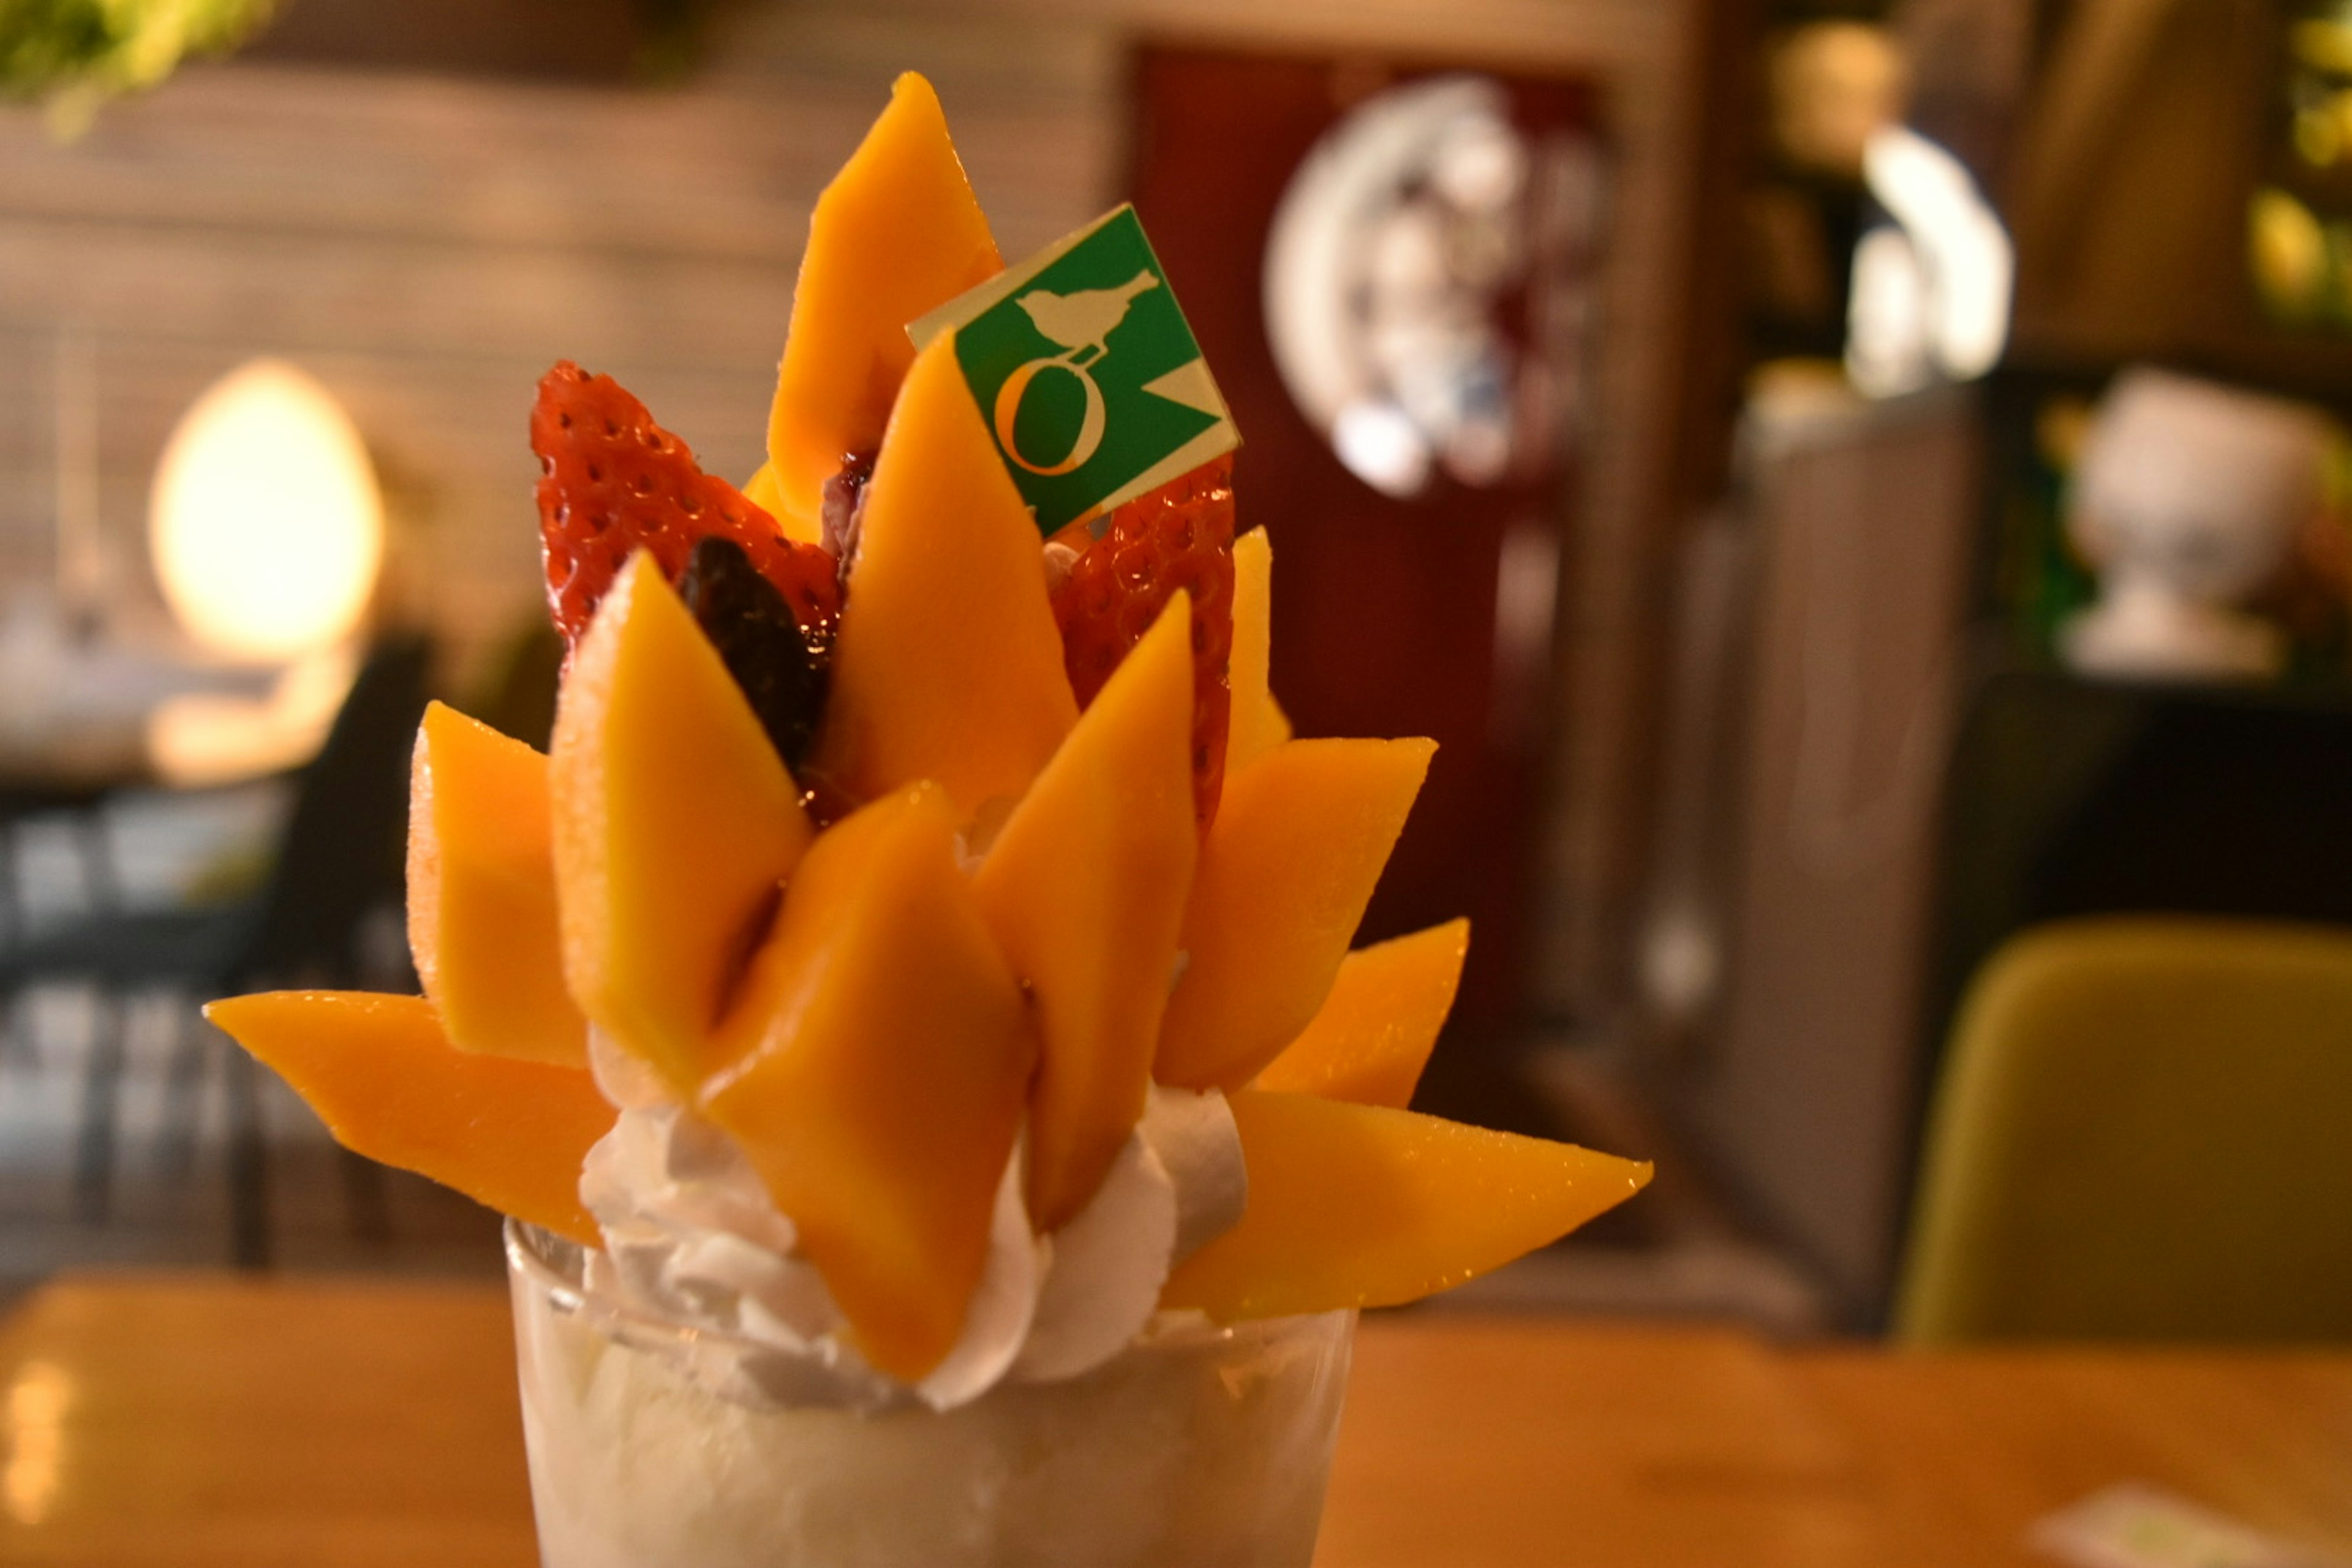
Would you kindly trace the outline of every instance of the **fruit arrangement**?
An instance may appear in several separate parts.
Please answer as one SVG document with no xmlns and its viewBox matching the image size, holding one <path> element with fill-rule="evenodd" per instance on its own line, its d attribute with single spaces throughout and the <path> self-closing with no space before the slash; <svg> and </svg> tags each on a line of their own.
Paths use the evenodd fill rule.
<svg viewBox="0 0 2352 1568">
<path fill-rule="evenodd" d="M 1450 1005 L 1468 942 L 1464 921 L 1352 952 L 1348 946 L 1428 767 L 1430 742 L 1296 738 L 1267 685 L 1269 547 L 1263 531 L 1236 534 L 1230 459 L 1219 458 L 1048 542 L 1033 521 L 944 334 L 917 352 L 905 326 L 1002 268 L 929 85 L 910 76 L 815 211 L 771 419 L 768 465 L 740 491 L 709 474 L 617 384 L 563 363 L 547 375 L 530 422 L 551 610 L 572 649 L 547 755 L 436 705 L 415 750 L 408 871 L 410 936 L 424 997 L 289 991 L 217 1002 L 208 1016 L 306 1097 L 344 1143 L 594 1248 L 604 1240 L 579 1193 L 583 1160 L 616 1122 L 608 1056 L 740 1148 L 873 1368 L 914 1383 L 954 1347 L 986 1264 L 1002 1174 L 1012 1170 L 1031 1231 L 1050 1238 L 1084 1215 L 1158 1092 L 1223 1096 L 1247 1171 L 1241 1218 L 1168 1268 L 1159 1303 L 1220 1321 L 1413 1300 L 1547 1243 L 1641 1188 L 1649 1168 L 1573 1147 L 1450 1123 L 1403 1109 Z"/>
</svg>

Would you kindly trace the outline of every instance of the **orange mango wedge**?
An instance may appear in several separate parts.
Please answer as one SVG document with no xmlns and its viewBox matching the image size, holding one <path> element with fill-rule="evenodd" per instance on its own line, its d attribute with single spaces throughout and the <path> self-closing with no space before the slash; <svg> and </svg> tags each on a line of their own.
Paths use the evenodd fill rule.
<svg viewBox="0 0 2352 1568">
<path fill-rule="evenodd" d="M 1180 591 L 1113 675 L 1001 830 L 974 879 L 980 908 L 1036 1009 L 1043 1055 L 1030 1102 L 1026 1182 L 1032 1220 L 1040 1231 L 1056 1230 L 1084 1207 L 1141 1115 L 1196 855 L 1191 761 L 1193 680 L 1189 598 Z"/>
<path fill-rule="evenodd" d="M 870 804 L 821 835 L 794 875 L 772 932 L 754 958 L 728 1031 L 749 1041 L 738 1061 L 713 1079 L 701 1100 L 705 1113 L 736 1137 L 849 1322 L 861 1352 L 874 1366 L 910 1383 L 929 1373 L 955 1343 L 986 1259 L 995 1193 L 1013 1149 L 1036 1050 L 1019 986 L 991 936 L 956 857 L 957 817 L 940 790 L 927 784 Z"/>
<path fill-rule="evenodd" d="M 1160 1081 L 1175 1087 L 1234 1089 L 1246 1083 L 1305 1029 L 1323 1003 L 1426 772 L 1435 744 L 1426 740 L 1321 739 L 1286 742 L 1228 779 L 1220 810 L 1202 847 L 1181 939 L 1188 959 L 1164 1019 L 1153 1072 Z"/>
<path fill-rule="evenodd" d="M 821 517 L 814 513 L 803 517 L 789 508 L 772 463 L 763 463 L 740 489 L 744 497 L 773 517 L 788 536 L 802 542 L 821 543 L 823 533 Z"/>
<path fill-rule="evenodd" d="M 1329 994 L 1304 1032 L 1259 1073 L 1252 1088 L 1399 1109 L 1407 1106 L 1451 1008 L 1468 947 L 1469 921 L 1458 920 L 1351 952 L 1343 960 Z"/>
<path fill-rule="evenodd" d="M 943 333 L 921 353 L 908 375 L 865 495 L 859 542 L 836 642 L 831 698 L 815 771 L 852 799 L 871 799 L 923 779 L 940 783 L 966 821 L 987 801 L 1018 799 L 1077 718 L 1045 579 L 1041 541 L 961 373 L 951 333 Z"/>
<path fill-rule="evenodd" d="M 820 514 L 823 488 L 848 454 L 873 451 L 882 437 L 902 379 L 914 357 L 906 325 L 1002 270 L 1001 257 L 953 146 L 936 93 L 924 78 L 909 71 L 897 79 L 890 103 L 816 204 L 794 293 L 793 314 L 770 417 L 767 449 L 786 529 L 803 538 Z"/>
<path fill-rule="evenodd" d="M 339 1142 L 353 1152 L 449 1185 L 488 1206 L 592 1247 L 601 1245 L 599 1232 L 576 1194 L 582 1164 L 591 1146 L 611 1128 L 617 1115 L 583 1068 L 478 1054 L 456 1047 L 425 998 L 359 993 L 278 991 L 215 1002 L 204 1009 L 208 1019 L 282 1077 L 317 1112 Z"/>
<path fill-rule="evenodd" d="M 795 784 L 725 666 L 647 552 L 627 564 L 575 650 L 562 688 L 549 769 L 565 976 L 579 1008 L 617 1043 L 652 1066 L 682 1096 L 690 1095 L 715 1065 L 712 1037 L 731 978 L 812 835 Z"/>
<path fill-rule="evenodd" d="M 1234 544 L 1234 584 L 1233 600 L 1234 629 L 1229 668 L 1231 699 L 1227 763 L 1227 778 L 1292 737 L 1292 724 L 1275 699 L 1269 686 L 1271 547 L 1262 527 L 1238 536 Z"/>
<path fill-rule="evenodd" d="M 1550 1242 L 1633 1194 L 1648 1183 L 1652 1167 L 1573 1146 L 1473 1127 L 1406 1111 L 1296 1095 L 1243 1091 L 1230 1097 L 1248 1169 L 1248 1205 L 1239 1224 L 1177 1266 L 1162 1292 L 1163 1308 L 1202 1310 L 1217 1322 L 1408 1302 L 1464 1282 Z"/>
<path fill-rule="evenodd" d="M 546 758 L 530 747 L 436 701 L 425 711 L 413 754 L 406 871 L 408 932 L 415 966 L 452 1043 L 461 1049 L 577 1067 L 586 1066 L 586 1021 L 565 990 L 555 889 Z"/>
</svg>

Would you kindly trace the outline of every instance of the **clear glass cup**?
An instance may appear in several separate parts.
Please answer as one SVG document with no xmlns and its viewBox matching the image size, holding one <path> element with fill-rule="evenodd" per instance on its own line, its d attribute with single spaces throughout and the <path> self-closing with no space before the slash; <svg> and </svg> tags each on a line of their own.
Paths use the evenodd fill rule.
<svg viewBox="0 0 2352 1568">
<path fill-rule="evenodd" d="M 1307 1568 L 1314 1546 L 1349 1367 L 1355 1313 L 1337 1312 L 1155 1336 L 1085 1376 L 1059 1384 L 1007 1384 L 948 1413 L 902 1406 L 871 1413 L 731 1396 L 694 1373 L 694 1331 L 583 1300 L 580 1247 L 512 1220 L 506 1231 L 530 1476 L 543 1568 Z"/>
</svg>

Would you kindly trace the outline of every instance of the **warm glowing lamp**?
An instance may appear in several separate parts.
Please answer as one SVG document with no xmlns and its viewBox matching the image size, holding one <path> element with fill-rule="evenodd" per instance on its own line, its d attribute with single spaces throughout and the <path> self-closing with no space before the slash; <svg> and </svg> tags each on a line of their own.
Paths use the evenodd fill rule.
<svg viewBox="0 0 2352 1568">
<path fill-rule="evenodd" d="M 197 642 L 226 657 L 260 661 L 289 661 L 333 647 L 357 627 L 373 592 L 383 548 L 383 508 L 375 477 L 359 434 L 335 400 L 311 375 L 283 361 L 260 358 L 239 367 L 206 390 L 183 416 L 164 449 L 151 495 L 150 548 L 163 592 L 178 621 Z"/>
</svg>

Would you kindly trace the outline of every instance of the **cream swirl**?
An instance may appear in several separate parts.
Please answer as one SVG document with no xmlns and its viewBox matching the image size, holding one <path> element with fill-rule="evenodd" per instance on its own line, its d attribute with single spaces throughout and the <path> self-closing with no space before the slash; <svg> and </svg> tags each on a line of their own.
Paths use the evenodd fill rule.
<svg viewBox="0 0 2352 1568">
<path fill-rule="evenodd" d="M 1034 1237 L 1022 1196 L 1023 1148 L 1017 1142 L 998 1184 L 988 1258 L 956 1345 L 922 1382 L 906 1386 L 868 1366 L 856 1353 L 841 1313 L 740 1149 L 720 1130 L 660 1095 L 641 1075 L 623 1083 L 617 1052 L 597 1047 L 591 1055 L 622 1114 L 583 1164 L 580 1194 L 602 1228 L 605 1248 L 590 1256 L 585 1282 L 588 1305 L 620 1322 L 640 1314 L 697 1330 L 684 1341 L 694 1376 L 738 1403 L 878 1407 L 914 1399 L 939 1410 L 966 1404 L 1002 1382 L 1055 1382 L 1089 1372 L 1150 1330 L 1169 1269 L 1239 1218 L 1247 1187 L 1238 1135 L 1223 1095 L 1152 1088 L 1144 1115 L 1087 1207 L 1052 1237 Z"/>
</svg>

